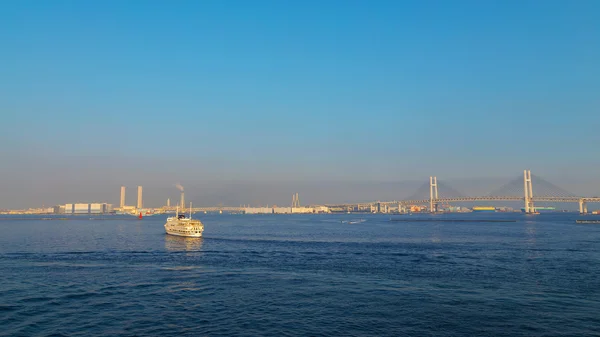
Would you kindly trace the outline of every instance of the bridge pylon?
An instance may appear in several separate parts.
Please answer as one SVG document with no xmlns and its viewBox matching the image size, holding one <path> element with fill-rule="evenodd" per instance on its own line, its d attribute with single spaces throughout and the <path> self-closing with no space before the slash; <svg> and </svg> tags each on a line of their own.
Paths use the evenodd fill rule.
<svg viewBox="0 0 600 337">
<path fill-rule="evenodd" d="M 535 209 L 533 199 L 533 191 L 532 186 L 531 171 L 529 170 L 524 170 L 524 205 L 525 213 L 535 213 Z"/>
<path fill-rule="evenodd" d="M 579 210 L 580 214 L 587 214 L 588 210 L 586 201 L 582 198 L 580 199 L 579 200 Z"/>
<path fill-rule="evenodd" d="M 433 213 L 437 211 L 437 200 L 439 199 L 438 194 L 438 192 L 437 177 L 433 176 L 430 176 L 430 212 Z"/>
</svg>

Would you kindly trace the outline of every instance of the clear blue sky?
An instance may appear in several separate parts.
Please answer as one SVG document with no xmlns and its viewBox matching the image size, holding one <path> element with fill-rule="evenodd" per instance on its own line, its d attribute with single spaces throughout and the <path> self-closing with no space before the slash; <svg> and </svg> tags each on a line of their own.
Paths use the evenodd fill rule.
<svg viewBox="0 0 600 337">
<path fill-rule="evenodd" d="M 224 1 L 7 1 L 0 3 L 0 134 L 2 161 L 0 183 L 5 204 L 11 199 L 5 193 L 21 183 L 51 187 L 77 180 L 86 188 L 161 180 L 166 184 L 197 181 L 334 180 L 396 181 L 426 179 L 431 174 L 461 178 L 469 176 L 514 176 L 527 167 L 548 177 L 578 176 L 598 180 L 600 132 L 600 1 Z"/>
</svg>

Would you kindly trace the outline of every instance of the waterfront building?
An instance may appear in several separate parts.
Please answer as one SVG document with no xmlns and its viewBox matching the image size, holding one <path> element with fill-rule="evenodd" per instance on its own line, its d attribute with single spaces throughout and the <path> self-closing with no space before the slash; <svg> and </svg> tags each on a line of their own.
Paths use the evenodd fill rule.
<svg viewBox="0 0 600 337">
<path fill-rule="evenodd" d="M 271 207 L 244 207 L 244 214 L 301 214 L 324 213 L 330 213 L 329 207 L 324 206 L 302 207 L 280 207 L 275 206 Z"/>
<path fill-rule="evenodd" d="M 70 203 L 63 205 L 55 206 L 53 209 L 55 213 L 64 214 L 104 214 L 112 212 L 112 204 L 102 203 Z"/>
</svg>

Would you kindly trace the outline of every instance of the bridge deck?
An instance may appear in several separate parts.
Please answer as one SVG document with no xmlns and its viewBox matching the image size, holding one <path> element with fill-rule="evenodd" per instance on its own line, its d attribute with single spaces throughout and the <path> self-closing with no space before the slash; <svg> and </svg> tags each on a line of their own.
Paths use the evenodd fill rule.
<svg viewBox="0 0 600 337">
<path fill-rule="evenodd" d="M 434 199 L 433 203 L 460 202 L 494 201 L 524 201 L 524 197 L 498 196 L 485 196 L 481 197 L 466 197 L 444 198 Z M 325 205 L 329 207 L 345 207 L 356 206 L 367 207 L 379 204 L 384 205 L 395 205 L 399 204 L 406 205 L 423 204 L 430 203 L 431 199 L 419 199 L 417 200 L 406 200 L 384 201 L 379 201 L 363 203 L 343 204 Z M 533 202 L 542 202 L 575 203 L 582 202 L 589 203 L 600 202 L 600 197 L 542 197 L 533 197 Z"/>
</svg>

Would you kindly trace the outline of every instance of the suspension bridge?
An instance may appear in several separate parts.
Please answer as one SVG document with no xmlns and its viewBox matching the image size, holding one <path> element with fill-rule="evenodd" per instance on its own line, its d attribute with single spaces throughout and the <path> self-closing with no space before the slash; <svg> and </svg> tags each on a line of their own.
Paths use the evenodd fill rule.
<svg viewBox="0 0 600 337">
<path fill-rule="evenodd" d="M 437 176 L 431 176 L 428 183 L 424 183 L 412 196 L 404 200 L 382 201 L 354 204 L 327 205 L 328 207 L 352 210 L 375 210 L 379 212 L 390 207 L 398 207 L 398 211 L 405 210 L 407 206 L 427 204 L 431 213 L 438 212 L 439 205 L 450 203 L 489 201 L 504 201 L 523 202 L 525 213 L 536 213 L 535 203 L 540 202 L 567 203 L 579 203 L 579 212 L 583 214 L 588 213 L 587 203 L 600 203 L 600 197 L 582 197 L 569 192 L 538 176 L 533 176 L 530 170 L 524 170 L 523 177 L 519 177 L 494 190 L 483 196 L 467 196 L 452 187 L 437 180 Z"/>
</svg>

